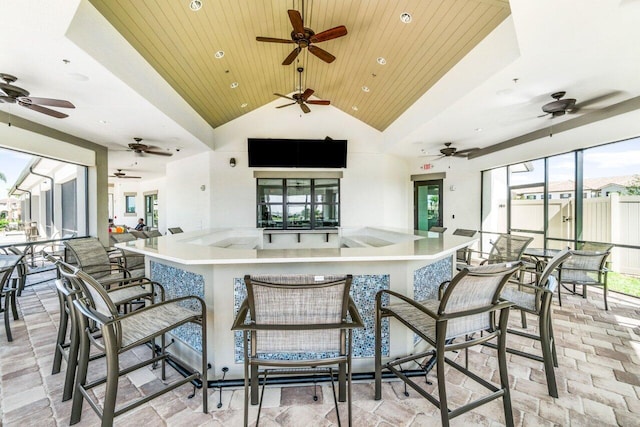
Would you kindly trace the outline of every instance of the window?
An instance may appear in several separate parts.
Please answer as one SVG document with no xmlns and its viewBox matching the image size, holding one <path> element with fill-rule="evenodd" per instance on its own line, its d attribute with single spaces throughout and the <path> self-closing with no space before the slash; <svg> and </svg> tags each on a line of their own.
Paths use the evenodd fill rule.
<svg viewBox="0 0 640 427">
<path fill-rule="evenodd" d="M 536 195 L 526 195 L 526 199 L 529 200 L 535 200 L 537 198 Z"/>
<path fill-rule="evenodd" d="M 136 195 L 134 192 L 133 194 L 125 193 L 125 215 L 135 215 L 136 211 L 136 205 L 135 201 Z"/>
<path fill-rule="evenodd" d="M 257 227 L 261 228 L 282 229 L 311 229 L 330 228 L 339 226 L 339 179 L 330 178 L 326 179 L 294 178 L 285 179 L 277 178 L 258 178 L 257 183 Z"/>
<path fill-rule="evenodd" d="M 560 196 L 561 199 L 567 199 L 571 198 L 571 193 L 561 193 Z"/>
</svg>

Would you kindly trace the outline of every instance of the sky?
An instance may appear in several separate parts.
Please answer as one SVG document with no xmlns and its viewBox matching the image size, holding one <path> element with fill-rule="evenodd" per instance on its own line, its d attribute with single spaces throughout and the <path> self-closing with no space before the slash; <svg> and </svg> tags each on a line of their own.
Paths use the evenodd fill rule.
<svg viewBox="0 0 640 427">
<path fill-rule="evenodd" d="M 13 151 L 0 148 L 0 171 L 5 175 L 7 182 L 0 181 L 0 199 L 7 198 L 7 192 L 15 183 L 21 172 L 32 158 L 32 156 Z"/>
<path fill-rule="evenodd" d="M 584 178 L 591 178 L 640 175 L 640 138 L 635 138 L 626 141 L 590 148 L 584 150 Z M 549 181 L 575 180 L 574 153 L 567 153 L 549 158 Z M 511 185 L 525 184 L 544 181 L 544 163 L 542 159 L 530 162 L 533 167 L 532 171 L 525 173 L 513 173 L 510 181 Z"/>
</svg>

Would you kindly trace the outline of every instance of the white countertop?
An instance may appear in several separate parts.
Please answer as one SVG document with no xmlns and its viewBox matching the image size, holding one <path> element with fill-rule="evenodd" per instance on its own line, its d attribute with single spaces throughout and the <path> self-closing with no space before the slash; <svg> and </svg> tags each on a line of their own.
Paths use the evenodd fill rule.
<svg viewBox="0 0 640 427">
<path fill-rule="evenodd" d="M 433 260 L 477 242 L 477 237 L 472 238 L 447 234 L 366 227 L 358 229 L 338 229 L 340 248 L 261 249 L 263 242 L 263 230 L 235 228 L 201 230 L 121 243 L 114 246 L 159 259 L 190 265 L 250 264 L 263 263 L 346 262 L 352 261 L 365 262 L 411 260 Z M 345 244 L 357 245 L 362 243 L 362 247 L 344 247 Z M 368 242 L 376 242 L 371 246 L 366 246 Z M 303 235 L 306 230 L 299 230 Z M 384 246 L 376 246 L 383 242 Z"/>
</svg>

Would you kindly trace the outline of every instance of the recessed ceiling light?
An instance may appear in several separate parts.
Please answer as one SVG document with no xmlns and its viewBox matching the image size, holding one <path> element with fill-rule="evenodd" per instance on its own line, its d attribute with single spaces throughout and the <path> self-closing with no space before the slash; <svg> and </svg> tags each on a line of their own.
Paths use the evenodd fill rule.
<svg viewBox="0 0 640 427">
<path fill-rule="evenodd" d="M 202 4 L 203 5 L 201 0 L 191 0 L 189 4 L 189 8 L 193 11 L 198 11 L 202 8 Z"/>
<path fill-rule="evenodd" d="M 246 108 L 248 105 L 248 103 L 243 103 L 239 106 L 242 108 Z"/>
<path fill-rule="evenodd" d="M 410 23 L 412 20 L 412 15 L 407 12 L 405 12 L 401 14 L 400 17 L 401 22 L 405 23 L 406 24 Z"/>
<path fill-rule="evenodd" d="M 383 65 L 387 64 L 386 63 L 386 59 L 383 57 L 378 57 L 377 60 L 378 64 Z"/>
<path fill-rule="evenodd" d="M 477 132 L 480 132 L 484 129 L 480 128 L 475 128 L 476 133 Z"/>
<path fill-rule="evenodd" d="M 109 122 L 106 120 L 99 120 L 99 123 L 103 124 L 107 124 Z"/>
<path fill-rule="evenodd" d="M 362 86 L 362 91 L 364 92 L 368 92 L 366 93 L 370 92 L 370 88 L 367 86 Z"/>
<path fill-rule="evenodd" d="M 352 105 L 352 110 L 357 111 L 358 111 L 358 107 L 354 105 L 353 107 Z"/>
<path fill-rule="evenodd" d="M 224 51 L 221 50 L 216 52 L 215 53 L 214 55 L 216 59 L 220 59 L 220 58 L 224 57 L 225 54 Z"/>
<path fill-rule="evenodd" d="M 231 88 L 234 89 L 238 87 L 239 85 L 239 83 L 237 82 L 232 82 L 230 85 Z"/>
</svg>

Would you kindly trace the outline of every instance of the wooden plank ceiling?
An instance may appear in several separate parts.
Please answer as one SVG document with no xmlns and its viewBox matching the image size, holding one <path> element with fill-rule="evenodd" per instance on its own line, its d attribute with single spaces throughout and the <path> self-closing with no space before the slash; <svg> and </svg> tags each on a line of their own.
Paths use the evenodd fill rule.
<svg viewBox="0 0 640 427">
<path fill-rule="evenodd" d="M 302 90 L 313 88 L 317 99 L 330 100 L 332 105 L 381 131 L 385 129 L 431 87 L 467 53 L 510 14 L 508 0 L 306 0 L 303 5 L 301 0 L 202 0 L 203 7 L 196 13 L 189 8 L 190 0 L 90 0 L 93 5 L 212 127 L 217 127 L 277 99 L 288 102 L 272 93 L 290 94 L 297 91 L 298 81 L 297 67 L 303 67 Z M 296 45 L 255 41 L 257 36 L 289 39 L 292 28 L 287 12 L 288 8 L 303 12 L 304 25 L 317 33 L 341 25 L 347 26 L 347 36 L 315 44 L 338 58 L 332 64 L 324 62 L 304 49 L 291 66 L 280 65 Z M 409 12 L 413 19 L 408 25 L 400 21 L 400 14 Z M 217 51 L 225 51 L 221 59 L 214 57 Z M 379 56 L 386 60 L 385 66 L 377 63 Z M 312 110 L 326 107 L 311 104 Z M 239 83 L 235 89 L 230 88 L 233 82 Z"/>
</svg>

